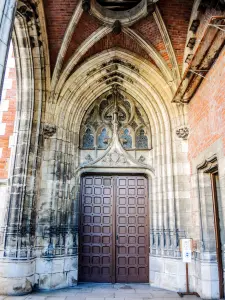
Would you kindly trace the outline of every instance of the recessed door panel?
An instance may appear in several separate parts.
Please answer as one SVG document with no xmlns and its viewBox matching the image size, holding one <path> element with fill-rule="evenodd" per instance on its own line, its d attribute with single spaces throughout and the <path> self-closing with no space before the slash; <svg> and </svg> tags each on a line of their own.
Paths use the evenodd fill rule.
<svg viewBox="0 0 225 300">
<path fill-rule="evenodd" d="M 149 243 L 148 214 L 147 195 L 147 179 L 143 176 L 99 176 L 96 175 L 83 177 L 83 181 L 81 209 L 79 270 L 79 281 L 108 282 L 149 282 L 149 253 L 148 255 Z"/>
<path fill-rule="evenodd" d="M 149 240 L 148 233 L 148 216 L 147 193 L 147 180 L 143 177 L 135 176 L 129 177 L 130 176 L 121 178 L 117 176 L 116 189 L 117 190 L 116 221 L 116 282 L 148 282 L 149 265 L 148 250 L 149 245 L 148 240 Z M 121 198 L 121 189 L 123 193 Z"/>
<path fill-rule="evenodd" d="M 80 242 L 79 273 L 79 281 L 98 282 L 112 282 L 113 252 L 112 235 L 113 237 L 112 221 L 113 213 L 112 209 L 113 201 L 113 190 L 112 179 L 111 177 L 97 176 L 88 176 L 83 178 L 82 198 L 81 207 Z"/>
</svg>

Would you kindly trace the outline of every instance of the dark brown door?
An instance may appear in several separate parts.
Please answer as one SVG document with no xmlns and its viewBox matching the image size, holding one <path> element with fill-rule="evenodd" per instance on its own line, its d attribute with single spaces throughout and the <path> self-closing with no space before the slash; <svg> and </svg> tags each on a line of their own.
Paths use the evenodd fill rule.
<svg viewBox="0 0 225 300">
<path fill-rule="evenodd" d="M 79 271 L 79 280 L 93 282 L 149 282 L 149 250 L 148 216 L 147 193 L 147 179 L 143 176 L 105 176 L 89 175 L 82 178 L 82 190 L 80 236 Z"/>
<path fill-rule="evenodd" d="M 149 270 L 148 265 L 149 258 L 148 243 L 148 217 L 147 194 L 147 181 L 144 177 L 138 176 L 133 177 L 129 176 L 130 177 L 117 177 L 116 186 L 117 203 L 116 208 L 116 282 L 148 282 L 148 274 Z"/>
<path fill-rule="evenodd" d="M 80 250 L 79 273 L 79 281 L 105 282 L 113 282 L 113 269 L 112 271 L 113 263 L 113 213 L 113 191 L 112 178 L 108 176 L 87 176 L 83 178 L 82 191 L 81 216 L 80 233 Z"/>
</svg>

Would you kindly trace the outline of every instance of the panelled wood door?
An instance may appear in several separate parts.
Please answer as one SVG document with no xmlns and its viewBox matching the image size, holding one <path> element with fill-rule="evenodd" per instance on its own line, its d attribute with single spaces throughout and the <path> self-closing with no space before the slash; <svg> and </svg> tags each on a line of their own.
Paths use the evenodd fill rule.
<svg viewBox="0 0 225 300">
<path fill-rule="evenodd" d="M 79 260 L 79 280 L 91 282 L 149 282 L 149 237 L 147 191 L 147 179 L 143 176 L 110 176 L 88 175 L 82 178 L 82 190 L 80 235 Z"/>
</svg>

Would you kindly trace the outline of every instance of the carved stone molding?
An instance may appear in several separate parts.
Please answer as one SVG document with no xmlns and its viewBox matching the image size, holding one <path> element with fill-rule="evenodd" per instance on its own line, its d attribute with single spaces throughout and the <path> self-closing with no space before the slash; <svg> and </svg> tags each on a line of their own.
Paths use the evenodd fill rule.
<svg viewBox="0 0 225 300">
<path fill-rule="evenodd" d="M 114 152 L 109 153 L 103 158 L 102 162 L 107 164 L 108 165 L 114 165 L 118 166 L 116 165 L 127 166 L 128 164 L 128 163 L 127 159 L 124 154 L 120 153 L 116 150 L 112 151 Z"/>
<path fill-rule="evenodd" d="M 187 140 L 189 135 L 189 131 L 188 127 L 183 127 L 179 128 L 177 131 L 176 129 L 176 133 L 178 137 L 184 139 L 182 140 Z"/>
<path fill-rule="evenodd" d="M 44 124 L 43 127 L 43 134 L 44 138 L 49 138 L 53 136 L 56 132 L 56 126 L 51 124 Z"/>
<path fill-rule="evenodd" d="M 211 173 L 218 169 L 218 163 L 216 154 L 215 154 L 210 157 L 206 159 L 200 164 L 197 167 L 197 169 L 202 170 L 206 173 Z"/>
</svg>

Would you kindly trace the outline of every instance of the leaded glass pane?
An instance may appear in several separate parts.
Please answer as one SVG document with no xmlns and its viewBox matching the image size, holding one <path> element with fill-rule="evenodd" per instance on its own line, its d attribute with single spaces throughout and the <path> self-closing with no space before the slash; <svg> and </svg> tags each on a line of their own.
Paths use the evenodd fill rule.
<svg viewBox="0 0 225 300">
<path fill-rule="evenodd" d="M 125 149 L 131 149 L 132 147 L 132 136 L 130 134 L 129 129 L 122 129 L 122 134 L 120 135 L 120 139 L 121 143 Z"/>
<path fill-rule="evenodd" d="M 85 149 L 89 149 L 94 148 L 94 137 L 90 128 L 87 128 L 83 137 L 83 148 Z"/>
<path fill-rule="evenodd" d="M 108 132 L 107 134 L 107 129 L 105 128 L 104 127 L 98 137 L 98 148 L 101 149 L 106 149 L 108 147 L 109 137 Z"/>
<path fill-rule="evenodd" d="M 141 129 L 138 133 L 138 135 L 136 137 L 136 148 L 139 149 L 148 149 L 148 138 L 145 134 L 145 133 L 144 129 Z"/>
</svg>

